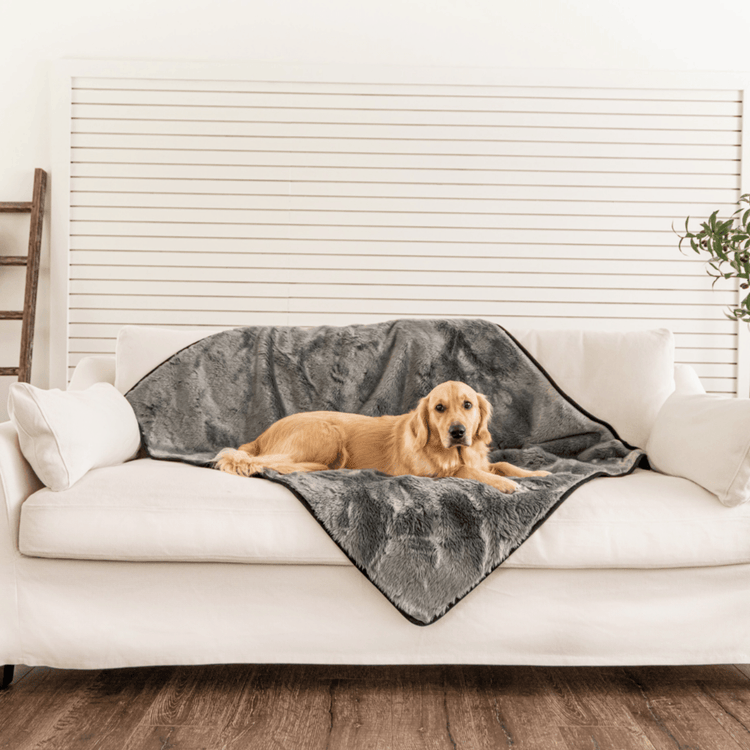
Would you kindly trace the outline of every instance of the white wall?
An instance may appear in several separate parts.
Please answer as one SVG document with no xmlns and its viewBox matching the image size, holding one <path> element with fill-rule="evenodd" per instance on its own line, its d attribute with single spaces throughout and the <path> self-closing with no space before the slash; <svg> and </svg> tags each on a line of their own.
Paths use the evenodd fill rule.
<svg viewBox="0 0 750 750">
<path fill-rule="evenodd" d="M 750 4 L 745 0 L 717 0 L 711 5 L 663 0 L 373 0 L 214 0 L 210 2 L 198 0 L 28 0 L 3 6 L 0 33 L 0 200 L 29 200 L 34 167 L 49 168 L 49 68 L 52 61 L 62 58 L 164 59 L 374 64 L 642 70 L 750 70 L 750 46 L 746 40 L 750 23 Z M 48 261 L 43 262 L 33 378 L 33 383 L 47 385 L 49 311 L 46 302 Z M 18 252 L 26 246 L 25 216 L 0 216 L 0 252 Z M 0 271 L 0 309 L 10 309 L 20 304 L 21 271 Z M 0 322 L 0 365 L 14 365 L 17 359 L 19 324 Z M 4 419 L 8 385 L 14 379 L 0 379 L 0 420 Z"/>
</svg>

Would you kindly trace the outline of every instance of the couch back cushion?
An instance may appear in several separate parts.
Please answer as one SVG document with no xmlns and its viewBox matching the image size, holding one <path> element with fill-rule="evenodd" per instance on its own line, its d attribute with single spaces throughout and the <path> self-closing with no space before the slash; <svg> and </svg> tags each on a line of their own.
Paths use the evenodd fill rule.
<svg viewBox="0 0 750 750">
<path fill-rule="evenodd" d="M 119 331 L 116 344 L 116 363 L 115 386 L 124 395 L 143 378 L 164 361 L 179 351 L 207 336 L 215 333 L 219 329 L 177 329 L 137 326 L 124 326 Z"/>
<path fill-rule="evenodd" d="M 510 330 L 565 393 L 587 411 L 610 424 L 625 442 L 644 449 L 659 410 L 674 389 L 674 335 L 667 329 L 619 332 L 568 330 Z"/>
<path fill-rule="evenodd" d="M 588 412 L 610 424 L 624 441 L 634 446 L 645 447 L 657 413 L 667 398 L 674 390 L 674 342 L 672 333 L 665 329 L 622 332 L 567 330 L 509 330 L 541 365 L 562 390 Z M 117 337 L 115 386 L 123 394 L 156 367 L 175 353 L 215 331 L 204 329 L 172 329 L 138 326 L 124 326 Z"/>
</svg>

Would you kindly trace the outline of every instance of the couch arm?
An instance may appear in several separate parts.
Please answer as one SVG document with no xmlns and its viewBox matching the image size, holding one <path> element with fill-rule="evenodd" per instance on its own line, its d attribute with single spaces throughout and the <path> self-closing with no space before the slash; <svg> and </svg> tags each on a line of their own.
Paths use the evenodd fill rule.
<svg viewBox="0 0 750 750">
<path fill-rule="evenodd" d="M 14 426 L 11 422 L 0 423 L 0 665 L 11 665 L 23 662 L 23 657 L 18 599 L 17 568 L 20 557 L 18 549 L 19 523 L 22 503 L 31 494 L 43 486 L 22 455 Z"/>
<path fill-rule="evenodd" d="M 11 422 L 0 423 L 0 563 L 14 556 L 18 548 L 18 537 L 21 508 L 23 501 L 31 494 L 43 486 L 23 456 L 19 444 L 15 428 Z"/>
<path fill-rule="evenodd" d="M 695 369 L 689 365 L 685 364 L 674 364 L 675 392 L 685 394 L 704 394 L 705 390 Z"/>
</svg>

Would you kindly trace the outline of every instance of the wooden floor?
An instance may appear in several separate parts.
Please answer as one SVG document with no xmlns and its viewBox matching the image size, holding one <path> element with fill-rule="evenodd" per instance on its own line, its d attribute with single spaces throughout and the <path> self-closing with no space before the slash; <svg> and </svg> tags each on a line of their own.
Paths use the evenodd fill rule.
<svg viewBox="0 0 750 750">
<path fill-rule="evenodd" d="M 417 750 L 478 750 L 508 748 L 515 750 L 733 750 L 750 748 L 750 666 L 591 668 L 474 667 L 210 666 L 77 671 L 18 667 L 12 688 L 0 694 L 0 748 L 59 750 L 211 750 L 249 748 L 256 750 Z"/>
</svg>

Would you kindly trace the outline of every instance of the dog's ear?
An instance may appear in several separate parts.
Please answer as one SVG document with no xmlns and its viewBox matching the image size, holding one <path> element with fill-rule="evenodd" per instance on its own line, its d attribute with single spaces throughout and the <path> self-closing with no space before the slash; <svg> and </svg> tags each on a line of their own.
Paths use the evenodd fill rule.
<svg viewBox="0 0 750 750">
<path fill-rule="evenodd" d="M 425 448 L 430 438 L 429 409 L 428 398 L 424 397 L 420 401 L 417 406 L 410 421 L 410 427 L 415 439 L 416 446 L 419 448 Z"/>
<path fill-rule="evenodd" d="M 474 436 L 474 439 L 487 444 L 491 442 L 492 438 L 488 428 L 492 412 L 492 406 L 486 397 L 481 394 L 477 394 L 478 400 L 478 406 L 480 417 Z"/>
</svg>

